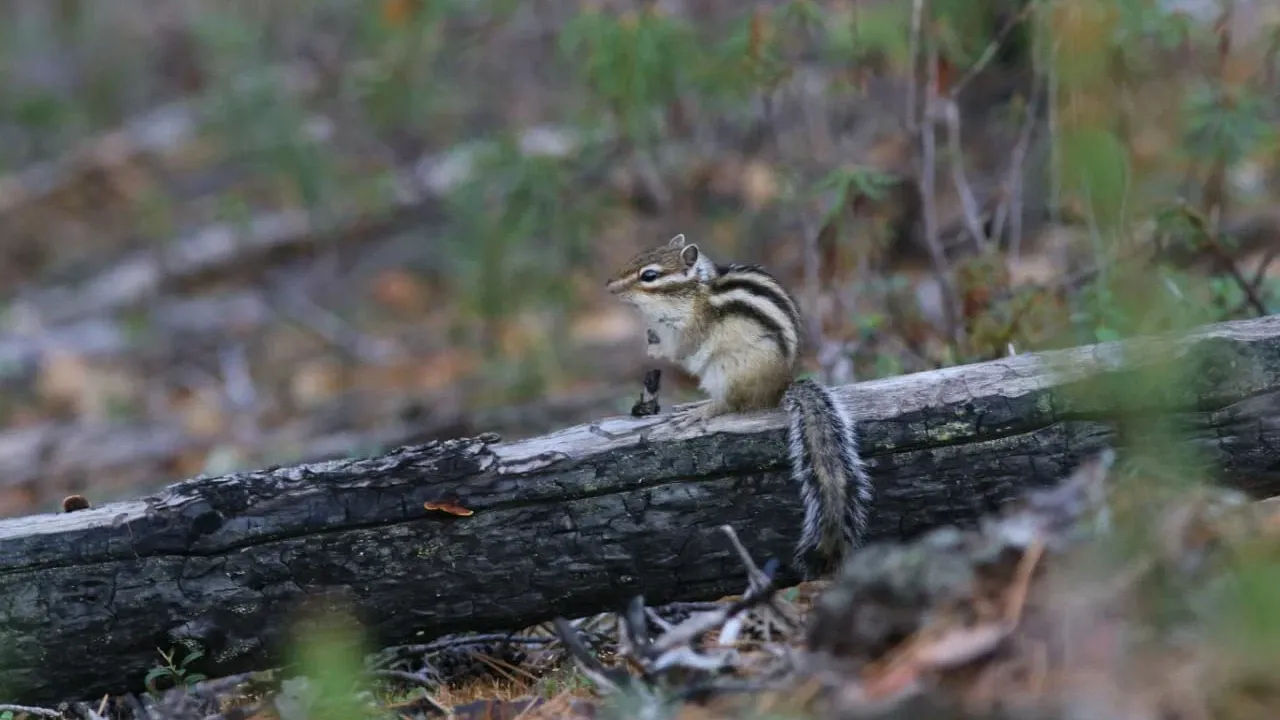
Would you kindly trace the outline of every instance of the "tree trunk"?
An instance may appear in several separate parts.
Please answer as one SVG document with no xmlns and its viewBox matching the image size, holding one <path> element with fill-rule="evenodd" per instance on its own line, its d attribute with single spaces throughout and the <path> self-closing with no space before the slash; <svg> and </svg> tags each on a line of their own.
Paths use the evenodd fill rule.
<svg viewBox="0 0 1280 720">
<path fill-rule="evenodd" d="M 190 669 L 218 675 L 276 663 L 287 648 L 299 602 L 308 595 L 343 600 L 380 645 L 411 642 L 458 631 L 519 628 L 560 615 L 573 617 L 617 608 L 637 593 L 650 603 L 717 598 L 744 588 L 745 572 L 717 526 L 730 524 L 757 560 L 790 558 L 803 513 L 787 471 L 783 414 L 778 411 L 714 419 L 705 433 L 675 433 L 660 423 L 647 436 L 634 432 L 656 419 L 613 418 L 512 444 L 484 436 L 399 449 L 389 455 L 187 480 L 153 496 L 66 514 L 0 520 L 0 700 L 41 704 L 139 688 L 162 650 L 193 640 L 208 654 Z M 1228 483 L 1249 490 L 1277 491 L 1277 392 L 1280 388 L 1280 317 L 1204 327 L 1192 336 L 1091 346 L 861 383 L 836 390 L 858 418 L 863 450 L 878 488 L 871 523 L 872 537 L 903 539 L 943 524 L 968 523 L 1027 487 L 1054 483 L 1087 454 L 1131 436 L 1132 419 L 1174 420 Z M 1186 372 L 1151 391 L 1135 392 L 1175 365 Z M 461 506 L 471 515 L 424 509 L 424 502 Z"/>
</svg>

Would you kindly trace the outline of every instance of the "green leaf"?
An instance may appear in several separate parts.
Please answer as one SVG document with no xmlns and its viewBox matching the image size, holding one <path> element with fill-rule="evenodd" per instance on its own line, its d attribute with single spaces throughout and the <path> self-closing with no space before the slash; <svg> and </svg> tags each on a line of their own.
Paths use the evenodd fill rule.
<svg viewBox="0 0 1280 720">
<path fill-rule="evenodd" d="M 1111 328 L 1106 326 L 1098 326 L 1095 330 L 1095 335 L 1098 342 L 1108 342 L 1120 340 L 1121 336 L 1118 332 Z"/>
<path fill-rule="evenodd" d="M 1120 219 L 1130 175 L 1127 147 L 1112 133 L 1101 128 L 1083 128 L 1062 131 L 1061 136 L 1061 162 L 1062 186 L 1065 193 L 1077 195 L 1103 228 L 1109 228 Z"/>
<path fill-rule="evenodd" d="M 154 693 L 158 693 L 159 689 L 155 686 L 155 682 L 162 677 L 171 677 L 174 675 L 171 669 L 166 667 L 153 667 L 147 674 L 144 679 L 144 684 L 148 691 Z"/>
</svg>

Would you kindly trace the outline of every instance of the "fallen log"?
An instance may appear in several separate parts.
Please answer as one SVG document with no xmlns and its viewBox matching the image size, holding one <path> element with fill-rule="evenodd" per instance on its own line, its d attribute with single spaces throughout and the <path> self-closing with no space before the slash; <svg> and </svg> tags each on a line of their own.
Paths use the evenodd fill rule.
<svg viewBox="0 0 1280 720">
<path fill-rule="evenodd" d="M 510 444 L 482 437 L 405 447 L 387 455 L 187 480 L 149 497 L 61 515 L 30 516 L 0 522 L 0 697 L 13 702 L 44 703 L 139 688 L 161 649 L 194 643 L 207 654 L 189 670 L 219 675 L 277 662 L 290 639 L 292 615 L 305 596 L 339 599 L 357 615 L 374 643 L 387 645 L 469 630 L 517 628 L 553 618 L 613 610 L 638 593 L 650 604 L 713 598 L 742 590 L 742 565 L 717 526 L 731 524 L 757 560 L 789 557 L 802 513 L 787 475 L 783 415 L 773 412 L 715 419 L 704 431 L 677 433 L 654 419 L 613 418 Z M 1190 335 L 1087 346 L 839 387 L 838 397 L 856 411 L 877 495 L 871 526 L 873 538 L 906 539 L 943 524 L 971 522 L 1026 488 L 1056 482 L 1087 455 L 1108 444 L 1123 448 L 1126 417 L 1174 418 L 1229 485 L 1270 494 L 1279 492 L 1280 317 L 1207 326 Z M 1111 388 L 1134 386 L 1174 361 L 1186 371 L 1180 380 L 1134 402 L 1088 384 L 1102 380 Z"/>
</svg>

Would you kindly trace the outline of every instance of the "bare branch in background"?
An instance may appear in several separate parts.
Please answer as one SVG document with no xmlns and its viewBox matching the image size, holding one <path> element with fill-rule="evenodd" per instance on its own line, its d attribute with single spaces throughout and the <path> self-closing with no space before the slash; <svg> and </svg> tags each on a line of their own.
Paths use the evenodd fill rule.
<svg viewBox="0 0 1280 720">
<path fill-rule="evenodd" d="M 919 160 L 918 179 L 922 205 L 924 239 L 933 263 L 936 275 L 944 294 L 943 310 L 949 336 L 953 346 L 959 346 L 963 333 L 959 317 L 960 301 L 941 242 L 938 229 L 936 189 L 936 130 L 932 120 L 938 82 L 938 58 L 936 44 L 930 40 L 927 45 L 927 65 L 928 81 L 925 93 L 924 123 L 912 123 L 919 131 L 922 150 Z M 913 36 L 913 45 L 918 46 L 919 39 Z M 923 0 L 917 0 L 918 6 Z"/>
<path fill-rule="evenodd" d="M 1048 81 L 1047 116 L 1050 151 L 1050 195 L 1049 212 L 1051 222 L 1056 225 L 1061 222 L 1062 182 L 1062 174 L 1061 153 L 1057 142 L 1059 125 L 1058 110 L 1059 78 L 1056 65 L 1062 42 L 1055 37 L 1051 51 L 1048 72 Z"/>
<path fill-rule="evenodd" d="M 303 290 L 283 289 L 273 296 L 275 308 L 282 316 L 313 332 L 349 358 L 366 364 L 381 365 L 403 357 L 405 352 L 398 344 L 384 338 L 371 337 L 354 329 L 343 319 L 312 301 Z"/>
<path fill-rule="evenodd" d="M 807 331 L 816 350 L 816 360 L 822 373 L 824 384 L 846 384 L 854 381 L 853 365 L 845 344 L 828 337 L 825 332 L 824 313 L 822 313 L 821 262 L 822 254 L 818 246 L 824 231 L 829 228 L 818 227 L 807 217 L 801 220 L 805 239 L 804 266 L 806 296 L 811 310 L 807 314 Z M 843 301 L 842 293 L 833 290 L 830 294 L 834 307 L 830 309 L 840 317 L 847 317 L 850 313 Z M 842 195 L 837 202 L 844 204 L 848 199 Z"/>
<path fill-rule="evenodd" d="M 918 63 L 920 42 L 924 9 L 924 0 L 913 0 L 909 41 L 909 56 L 910 60 L 907 76 L 908 89 L 906 99 L 905 116 L 908 132 L 913 135 L 918 131 L 917 106 L 918 91 L 917 86 Z"/>
<path fill-rule="evenodd" d="M 809 307 L 807 318 L 809 336 L 820 344 L 823 337 L 823 318 L 821 312 L 821 294 L 820 271 L 821 260 L 819 250 L 820 235 L 823 228 L 818 227 L 807 215 L 802 218 L 804 242 L 803 264 L 805 293 L 808 299 Z"/>
<path fill-rule="evenodd" d="M 1019 12 L 1008 19 L 995 36 L 987 45 L 979 58 L 959 80 L 953 84 L 948 94 L 952 100 L 957 99 L 965 87 L 988 66 L 1013 28 L 1027 19 L 1032 11 L 1037 5 L 1033 2 L 1027 2 Z"/>
<path fill-rule="evenodd" d="M 948 153 L 953 184 L 961 200 L 966 227 L 980 251 L 989 250 L 989 240 L 983 230 L 980 209 L 966 175 L 964 168 L 964 157 L 961 142 L 960 116 L 957 103 L 952 99 L 933 96 L 930 103 L 936 111 L 940 109 L 947 128 Z M 929 124 L 932 128 L 933 118 L 929 118 Z"/>
<path fill-rule="evenodd" d="M 1044 84 L 1037 79 L 1033 84 L 1031 94 L 1026 105 L 1026 116 L 1021 127 L 1018 140 L 1011 155 L 1009 168 L 1007 173 L 1004 192 L 993 222 L 991 237 L 997 240 L 1003 236 L 1005 222 L 1009 223 L 1010 238 L 1009 245 L 1009 261 L 1016 264 L 1020 258 L 1022 236 L 1024 166 L 1038 120 L 1038 109 Z"/>
<path fill-rule="evenodd" d="M 220 347 L 218 354 L 222 372 L 224 394 L 232 414 L 236 419 L 233 436 L 243 441 L 251 441 L 261 433 L 257 412 L 258 396 L 244 343 L 235 343 L 229 346 Z"/>
<path fill-rule="evenodd" d="M 1197 231 L 1199 244 L 1218 260 L 1225 271 L 1229 274 L 1245 296 L 1245 301 L 1260 318 L 1269 314 L 1266 305 L 1259 292 L 1258 284 L 1249 282 L 1244 276 L 1231 254 L 1222 244 L 1221 235 L 1216 217 L 1207 217 L 1184 202 L 1180 207 L 1183 213 Z"/>
</svg>

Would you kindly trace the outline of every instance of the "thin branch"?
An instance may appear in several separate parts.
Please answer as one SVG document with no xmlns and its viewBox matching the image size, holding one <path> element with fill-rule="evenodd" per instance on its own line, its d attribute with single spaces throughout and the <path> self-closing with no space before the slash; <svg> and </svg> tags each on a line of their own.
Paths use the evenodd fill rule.
<svg viewBox="0 0 1280 720">
<path fill-rule="evenodd" d="M 747 570 L 749 579 L 749 590 L 756 590 L 768 584 L 769 578 L 755 563 L 746 549 L 742 544 L 732 527 L 726 524 L 719 528 L 728 538 Z"/>
<path fill-rule="evenodd" d="M 1056 64 L 1061 45 L 1060 41 L 1055 39 L 1052 50 L 1048 73 L 1048 90 L 1047 107 L 1050 153 L 1050 182 L 1051 186 L 1050 219 L 1055 225 L 1061 223 L 1062 177 L 1061 153 L 1057 143 L 1059 126 L 1058 109 L 1059 80 Z"/>
<path fill-rule="evenodd" d="M 917 131 L 918 125 L 916 111 L 918 94 L 917 83 L 917 62 L 919 55 L 919 46 L 921 35 L 924 10 L 924 0 L 913 0 L 910 32 L 909 39 L 909 50 L 910 66 L 908 70 L 905 116 L 908 130 L 913 136 Z"/>
<path fill-rule="evenodd" d="M 721 626 L 731 618 L 748 609 L 769 602 L 774 592 L 772 577 L 768 582 L 749 591 L 739 600 L 720 610 L 697 615 L 683 622 L 653 642 L 651 646 L 655 652 L 661 653 L 689 643 L 698 637 Z"/>
<path fill-rule="evenodd" d="M 1280 255 L 1280 247 L 1268 247 L 1264 252 L 1260 259 L 1259 264 L 1254 274 L 1251 284 L 1256 287 L 1260 287 L 1262 282 L 1265 280 L 1267 271 L 1272 262 Z"/>
<path fill-rule="evenodd" d="M 1014 27 L 1026 20 L 1035 6 L 1035 2 L 1028 2 L 1017 14 L 1008 19 L 995 36 L 988 44 L 979 58 L 969 69 L 961 79 L 953 85 L 949 93 L 949 97 L 954 100 L 967 85 L 988 66 L 994 58 L 1000 46 Z"/>
<path fill-rule="evenodd" d="M 920 126 L 922 149 L 921 166 L 918 173 L 923 213 L 924 236 L 938 279 L 945 296 L 944 313 L 952 346 L 958 348 L 962 335 L 959 316 L 960 300 L 952 278 L 939 237 L 936 202 L 936 133 L 931 121 Z M 925 94 L 925 109 L 924 116 L 927 120 L 933 116 L 931 110 L 937 86 L 937 54 L 936 45 L 930 41 L 928 57 L 928 84 Z"/>
<path fill-rule="evenodd" d="M 817 226 L 807 217 L 802 217 L 802 225 L 804 229 L 804 242 L 803 265 L 805 281 L 804 286 L 810 308 L 806 314 L 808 318 L 808 334 L 820 345 L 823 338 L 823 318 L 820 312 L 821 304 L 821 297 L 819 237 L 823 228 Z M 842 195 L 838 200 L 843 204 L 847 198 Z"/>
<path fill-rule="evenodd" d="M 955 101 L 949 98 L 940 100 L 947 129 L 948 152 L 953 184 L 960 197 L 966 226 L 981 252 L 989 249 L 989 241 L 982 227 L 979 207 L 964 170 L 964 158 L 960 138 L 961 133 L 959 108 Z"/>
<path fill-rule="evenodd" d="M 624 671 L 605 667 L 582 643 L 573 627 L 564 618 L 555 618 L 554 623 L 556 632 L 577 667 L 602 693 L 619 694 L 625 686 L 633 685 L 631 677 Z"/>
<path fill-rule="evenodd" d="M 1021 127 L 1018 140 L 1011 155 L 1010 164 L 1006 181 L 1007 192 L 1000 205 L 993 223 L 992 238 L 999 239 L 1003 234 L 1006 218 L 1009 223 L 1010 232 L 1009 253 L 1011 262 L 1015 263 L 1019 260 L 1022 240 L 1023 192 L 1024 170 L 1025 161 L 1036 127 L 1038 115 L 1038 109 L 1044 85 L 1036 80 L 1032 87 L 1031 95 L 1026 105 L 1026 116 Z"/>
<path fill-rule="evenodd" d="M 518 645 L 528 645 L 532 646 L 551 645 L 557 642 L 556 637 L 544 637 L 514 636 L 508 633 L 486 633 L 438 640 L 424 644 L 394 646 L 378 653 L 370 660 L 375 667 L 386 665 L 399 659 L 422 655 L 427 655 L 445 650 L 485 644 Z"/>
<path fill-rule="evenodd" d="M 430 690 L 439 687 L 439 682 L 423 673 L 417 673 L 395 670 L 372 670 L 368 674 L 373 677 L 403 680 L 421 687 L 424 691 L 420 698 L 428 704 L 433 710 L 448 716 L 451 711 L 430 694 Z"/>
<path fill-rule="evenodd" d="M 49 709 L 38 707 L 9 704 L 0 704 L 0 712 L 11 712 L 16 714 L 23 713 L 39 717 L 58 718 L 63 718 L 62 713 L 56 710 Z"/>
<path fill-rule="evenodd" d="M 1203 241 L 1202 245 L 1217 259 L 1222 263 L 1228 273 L 1244 293 L 1248 303 L 1260 317 L 1268 315 L 1268 311 L 1255 286 L 1244 277 L 1231 254 L 1224 248 L 1215 222 L 1183 201 L 1181 209 L 1195 227 Z"/>
</svg>

